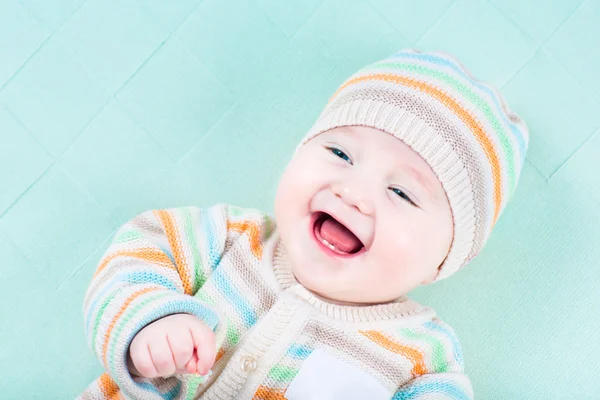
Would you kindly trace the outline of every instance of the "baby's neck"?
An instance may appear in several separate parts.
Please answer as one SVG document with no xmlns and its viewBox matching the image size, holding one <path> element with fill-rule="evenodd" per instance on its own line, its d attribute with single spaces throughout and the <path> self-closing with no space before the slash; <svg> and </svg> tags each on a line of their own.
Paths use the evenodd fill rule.
<svg viewBox="0 0 600 400">
<path fill-rule="evenodd" d="M 328 298 L 321 295 L 305 287 L 308 290 L 316 297 L 321 300 L 325 302 L 337 305 L 344 306 L 358 306 L 356 307 L 365 306 L 371 306 L 392 303 L 393 301 L 388 302 L 376 303 L 362 303 L 346 302 Z"/>
</svg>

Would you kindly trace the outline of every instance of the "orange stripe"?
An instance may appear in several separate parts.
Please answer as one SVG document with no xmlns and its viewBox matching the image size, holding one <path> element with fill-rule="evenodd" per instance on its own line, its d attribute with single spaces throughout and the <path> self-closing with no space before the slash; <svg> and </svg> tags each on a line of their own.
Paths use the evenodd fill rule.
<svg viewBox="0 0 600 400">
<path fill-rule="evenodd" d="M 400 355 L 407 357 L 413 364 L 412 373 L 414 377 L 429 373 L 425 363 L 423 353 L 417 349 L 412 347 L 403 345 L 394 340 L 390 337 L 378 331 L 372 330 L 368 331 L 361 331 L 359 332 L 372 341 L 388 350 Z"/>
<path fill-rule="evenodd" d="M 451 97 L 445 92 L 424 82 L 415 80 L 402 76 L 394 74 L 372 74 L 355 78 L 344 83 L 330 98 L 329 103 L 338 95 L 338 93 L 348 86 L 362 81 L 373 80 L 381 80 L 404 85 L 415 88 L 436 98 L 454 112 L 471 130 L 483 149 L 492 168 L 494 192 L 494 216 L 492 226 L 496 223 L 502 202 L 502 193 L 500 163 L 498 156 L 495 150 L 494 145 L 486 135 L 484 129 L 480 124 L 467 110 L 462 107 L 458 101 Z"/>
<path fill-rule="evenodd" d="M 121 392 L 119 391 L 115 393 L 110 399 L 111 400 L 123 400 L 121 394 Z"/>
<path fill-rule="evenodd" d="M 215 363 L 217 362 L 224 356 L 225 352 L 223 348 L 220 348 L 217 353 L 215 359 Z"/>
<path fill-rule="evenodd" d="M 247 232 L 248 234 L 250 247 L 252 252 L 258 259 L 262 259 L 262 249 L 259 236 L 260 230 L 258 223 L 251 221 L 245 221 L 241 222 L 227 222 L 227 230 L 229 230 L 241 233 Z"/>
<path fill-rule="evenodd" d="M 175 227 L 175 222 L 173 217 L 167 210 L 155 210 L 154 213 L 162 222 L 169 244 L 173 252 L 173 256 L 175 260 L 176 267 L 181 278 L 185 294 L 192 295 L 192 284 L 190 280 L 188 272 L 189 272 L 185 257 L 181 248 L 181 241 L 179 236 Z"/>
<path fill-rule="evenodd" d="M 260 385 L 253 397 L 253 400 L 286 400 L 286 397 L 284 396 L 285 390 L 283 389 L 276 389 Z"/>
<path fill-rule="evenodd" d="M 94 275 L 95 277 L 106 267 L 109 262 L 118 257 L 123 256 L 127 256 L 140 259 L 157 265 L 161 265 L 176 270 L 169 257 L 162 251 L 152 248 L 138 248 L 140 249 L 126 250 L 121 250 L 111 254 L 102 259 Z"/>
<path fill-rule="evenodd" d="M 125 301 L 121 307 L 120 311 L 114 316 L 109 326 L 105 335 L 104 334 L 105 340 L 103 344 L 102 358 L 105 366 L 108 370 L 108 366 L 106 362 L 106 354 L 110 335 L 118 319 L 125 311 L 131 302 L 143 294 L 156 290 L 161 289 L 158 287 L 149 287 L 138 291 L 129 296 L 129 298 Z"/>
<path fill-rule="evenodd" d="M 119 389 L 115 382 L 114 382 L 106 372 L 100 376 L 98 380 L 99 388 L 103 395 L 107 398 L 112 399 L 119 395 Z"/>
</svg>

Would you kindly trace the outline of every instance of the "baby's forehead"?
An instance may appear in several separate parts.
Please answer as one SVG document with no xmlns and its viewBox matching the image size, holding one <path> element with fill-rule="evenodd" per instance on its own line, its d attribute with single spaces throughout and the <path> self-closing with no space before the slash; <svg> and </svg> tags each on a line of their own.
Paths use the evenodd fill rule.
<svg viewBox="0 0 600 400">
<path fill-rule="evenodd" d="M 391 134 L 382 130 L 376 128 L 365 126 L 344 126 L 334 128 L 319 135 L 322 141 L 339 141 L 340 144 L 347 144 L 352 146 L 352 150 L 360 152 L 376 152 L 376 155 L 380 157 L 386 155 L 391 159 L 403 164 L 424 163 L 420 155 L 402 141 Z"/>
</svg>

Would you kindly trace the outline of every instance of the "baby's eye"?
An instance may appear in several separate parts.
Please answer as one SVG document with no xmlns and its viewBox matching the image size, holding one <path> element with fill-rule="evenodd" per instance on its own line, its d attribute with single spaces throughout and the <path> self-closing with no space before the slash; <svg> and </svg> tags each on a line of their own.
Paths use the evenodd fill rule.
<svg viewBox="0 0 600 400">
<path fill-rule="evenodd" d="M 417 205 L 401 190 L 397 188 L 390 188 L 392 191 L 401 197 L 406 200 L 414 206 L 416 207 Z"/>
<path fill-rule="evenodd" d="M 329 150 L 334 154 L 345 161 L 346 161 L 352 165 L 352 161 L 350 159 L 343 151 L 333 147 L 327 147 L 328 151 Z"/>
</svg>

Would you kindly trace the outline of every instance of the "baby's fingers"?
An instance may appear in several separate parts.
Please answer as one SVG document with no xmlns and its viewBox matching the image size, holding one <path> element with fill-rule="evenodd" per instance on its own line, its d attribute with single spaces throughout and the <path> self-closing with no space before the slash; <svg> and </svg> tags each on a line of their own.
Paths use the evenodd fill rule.
<svg viewBox="0 0 600 400">
<path fill-rule="evenodd" d="M 198 360 L 197 367 L 197 372 L 201 375 L 206 375 L 213 365 L 216 357 L 216 338 L 214 332 L 209 327 L 199 320 L 198 319 L 197 323 L 190 327 Z"/>
<path fill-rule="evenodd" d="M 179 373 L 184 371 L 194 352 L 194 345 L 192 337 L 188 329 L 180 329 L 176 328 L 167 333 L 167 341 L 169 344 L 172 355 L 175 362 L 176 370 Z"/>
<path fill-rule="evenodd" d="M 158 376 L 163 377 L 173 375 L 176 371 L 176 365 L 166 335 L 154 341 L 150 345 L 150 354 L 155 367 L 158 372 Z"/>
<path fill-rule="evenodd" d="M 130 361 L 135 369 L 132 372 L 143 377 L 152 378 L 158 376 L 158 372 L 153 362 L 147 343 L 140 340 L 134 340 L 129 351 Z"/>
<path fill-rule="evenodd" d="M 196 355 L 195 350 L 191 358 L 185 367 L 185 372 L 188 373 L 192 374 L 197 372 L 197 368 L 198 358 Z"/>
</svg>

